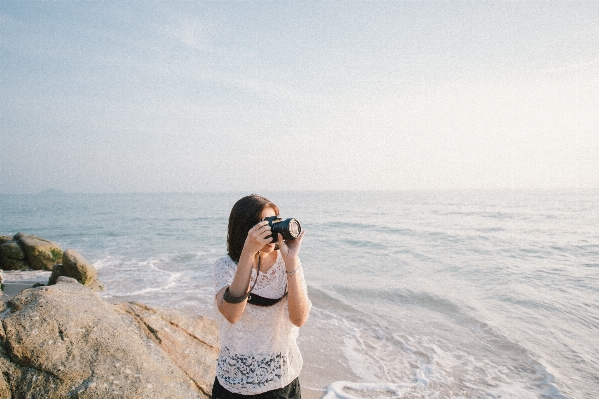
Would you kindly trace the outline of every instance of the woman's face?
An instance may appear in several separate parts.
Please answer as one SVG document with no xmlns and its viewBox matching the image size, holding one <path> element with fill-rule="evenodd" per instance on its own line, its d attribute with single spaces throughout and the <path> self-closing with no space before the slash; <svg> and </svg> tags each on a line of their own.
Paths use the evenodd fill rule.
<svg viewBox="0 0 599 399">
<path fill-rule="evenodd" d="M 267 217 L 274 216 L 276 216 L 275 210 L 271 207 L 267 207 L 262 211 L 261 216 L 261 220 L 263 220 Z M 275 249 L 275 243 L 270 243 L 266 245 L 261 249 L 261 252 L 266 253 L 270 253 L 274 251 Z"/>
</svg>

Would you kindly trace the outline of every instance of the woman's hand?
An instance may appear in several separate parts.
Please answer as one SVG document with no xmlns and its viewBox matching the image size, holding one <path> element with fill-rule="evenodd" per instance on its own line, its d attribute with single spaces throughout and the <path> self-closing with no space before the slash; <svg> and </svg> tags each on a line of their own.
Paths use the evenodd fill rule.
<svg viewBox="0 0 599 399">
<path fill-rule="evenodd" d="M 284 241 L 282 235 L 278 233 L 278 246 L 282 255 L 286 265 L 290 265 L 297 258 L 305 231 L 304 229 L 296 239 L 292 240 Z"/>
<path fill-rule="evenodd" d="M 252 228 L 249 231 L 243 247 L 242 253 L 247 251 L 247 253 L 253 256 L 265 246 L 271 242 L 271 228 L 268 221 L 261 221 Z"/>
</svg>

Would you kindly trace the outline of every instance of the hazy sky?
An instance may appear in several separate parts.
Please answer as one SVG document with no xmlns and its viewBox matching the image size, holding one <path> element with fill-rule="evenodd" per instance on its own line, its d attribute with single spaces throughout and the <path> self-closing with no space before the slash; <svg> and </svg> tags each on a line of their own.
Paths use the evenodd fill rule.
<svg viewBox="0 0 599 399">
<path fill-rule="evenodd" d="M 69 192 L 262 191 L 302 189 L 518 188 L 599 188 L 599 2 L 406 2 L 168 1 L 2 1 L 0 8 L 0 193 L 34 193 L 51 187 Z"/>
</svg>

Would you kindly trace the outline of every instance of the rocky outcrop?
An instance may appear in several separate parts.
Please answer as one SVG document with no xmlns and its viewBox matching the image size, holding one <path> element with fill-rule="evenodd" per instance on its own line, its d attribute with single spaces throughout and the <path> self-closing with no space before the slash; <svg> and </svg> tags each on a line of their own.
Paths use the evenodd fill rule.
<svg viewBox="0 0 599 399">
<path fill-rule="evenodd" d="M 97 293 L 69 278 L 59 277 L 56 285 L 25 290 L 8 302 L 8 311 L 0 315 L 0 398 L 14 399 L 119 398 L 124 399 L 209 398 L 214 377 L 219 344 L 216 324 L 208 319 L 173 310 L 153 308 L 137 303 L 110 304 L 102 300 Z"/>
<path fill-rule="evenodd" d="M 62 264 L 57 264 L 53 266 L 52 272 L 47 285 L 55 285 L 59 277 L 64 276 L 73 278 L 82 284 L 88 286 L 95 291 L 102 291 L 105 287 L 97 280 L 97 272 L 94 266 L 86 260 L 83 256 L 73 249 L 68 249 L 63 253 Z"/>
<path fill-rule="evenodd" d="M 25 270 L 29 269 L 42 270 L 52 270 L 53 265 L 62 261 L 62 249 L 54 242 L 34 236 L 21 233 L 17 233 L 14 237 L 0 235 L 0 268 L 7 270 Z"/>
<path fill-rule="evenodd" d="M 105 289 L 103 285 L 97 278 L 97 272 L 94 266 L 75 250 L 71 249 L 64 251 L 54 242 L 34 236 L 18 233 L 13 237 L 0 234 L 0 269 L 9 270 L 27 270 L 31 269 L 42 270 L 53 270 L 47 285 L 54 285 L 59 277 L 64 276 L 74 278 L 80 283 L 89 287 L 95 291 L 101 291 Z"/>
</svg>

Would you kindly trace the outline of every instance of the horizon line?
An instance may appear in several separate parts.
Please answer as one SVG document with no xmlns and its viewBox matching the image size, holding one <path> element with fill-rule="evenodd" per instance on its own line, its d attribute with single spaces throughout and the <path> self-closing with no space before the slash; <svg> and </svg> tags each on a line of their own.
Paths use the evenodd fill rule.
<svg viewBox="0 0 599 399">
<path fill-rule="evenodd" d="M 253 194 L 260 192 L 280 193 L 291 192 L 388 192 L 449 191 L 486 191 L 490 192 L 505 191 L 594 191 L 599 190 L 599 187 L 462 187 L 458 188 L 442 187 L 435 187 L 433 188 L 388 188 L 382 189 L 378 188 L 360 189 L 287 189 L 241 190 L 208 190 L 186 191 L 103 191 L 99 192 L 87 191 L 67 191 L 56 189 L 52 189 L 42 190 L 38 192 L 11 192 L 6 193 L 0 192 L 0 196 L 22 195 L 27 196 L 52 195 L 56 196 L 67 195 L 139 195 L 162 194 L 225 194 L 229 193 L 234 194 L 249 192 Z"/>
</svg>

